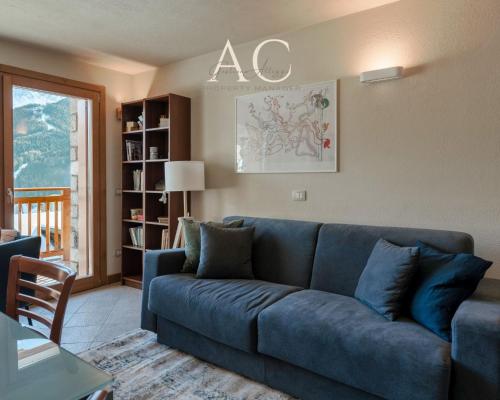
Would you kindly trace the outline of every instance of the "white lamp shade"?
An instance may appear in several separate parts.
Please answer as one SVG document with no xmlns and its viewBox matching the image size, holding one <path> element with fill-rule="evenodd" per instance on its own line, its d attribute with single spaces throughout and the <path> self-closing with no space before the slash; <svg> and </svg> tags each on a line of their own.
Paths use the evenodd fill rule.
<svg viewBox="0 0 500 400">
<path fill-rule="evenodd" d="M 165 191 L 169 192 L 186 191 L 201 191 L 205 190 L 204 161 L 172 161 L 164 163 L 165 179 Z"/>
</svg>

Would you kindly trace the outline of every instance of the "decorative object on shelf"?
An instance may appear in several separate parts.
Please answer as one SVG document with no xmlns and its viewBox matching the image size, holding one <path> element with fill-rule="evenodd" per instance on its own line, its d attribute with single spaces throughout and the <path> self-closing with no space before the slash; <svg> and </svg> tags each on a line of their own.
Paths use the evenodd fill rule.
<svg viewBox="0 0 500 400">
<path fill-rule="evenodd" d="M 135 208 L 130 210 L 131 218 L 132 220 L 143 221 L 144 219 L 143 209 L 141 208 Z"/>
<path fill-rule="evenodd" d="M 157 160 L 158 158 L 158 147 L 154 146 L 153 147 L 149 147 L 150 155 L 150 160 Z"/>
<path fill-rule="evenodd" d="M 133 182 L 134 190 L 136 191 L 140 191 L 144 190 L 144 171 L 141 169 L 136 169 L 138 170 L 133 170 Z"/>
<path fill-rule="evenodd" d="M 169 221 L 168 217 L 157 217 L 158 222 L 162 224 L 168 224 L 169 222 Z"/>
<path fill-rule="evenodd" d="M 205 190 L 204 161 L 173 161 L 164 163 L 165 179 L 165 192 L 183 192 L 183 205 L 184 217 L 188 217 L 190 216 L 188 208 L 187 195 L 187 191 L 201 191 Z M 180 217 L 178 223 L 173 245 L 173 248 L 178 248 L 181 240 L 182 232 L 182 223 Z"/>
<path fill-rule="evenodd" d="M 159 121 L 159 126 L 157 127 L 164 128 L 169 128 L 170 126 L 170 119 L 165 115 L 161 115 Z"/>
<path fill-rule="evenodd" d="M 142 160 L 142 142 L 140 141 L 128 140 L 126 142 L 126 153 L 127 161 L 135 161 Z"/>
<path fill-rule="evenodd" d="M 164 191 L 165 187 L 165 184 L 164 179 L 161 179 L 155 183 L 155 190 L 160 191 Z"/>
<path fill-rule="evenodd" d="M 161 249 L 167 249 L 169 248 L 169 244 L 168 229 L 162 229 L 161 245 Z"/>
<path fill-rule="evenodd" d="M 137 122 L 133 121 L 127 121 L 126 124 L 126 131 L 129 132 L 133 131 L 138 130 L 139 126 Z"/>
<path fill-rule="evenodd" d="M 337 81 L 326 82 L 299 86 L 290 90 L 274 90 L 236 97 L 236 173 L 278 173 L 301 172 L 337 172 Z"/>
<path fill-rule="evenodd" d="M 144 113 L 142 113 L 138 118 L 138 122 L 137 122 L 140 129 L 143 129 L 144 127 Z"/>
</svg>

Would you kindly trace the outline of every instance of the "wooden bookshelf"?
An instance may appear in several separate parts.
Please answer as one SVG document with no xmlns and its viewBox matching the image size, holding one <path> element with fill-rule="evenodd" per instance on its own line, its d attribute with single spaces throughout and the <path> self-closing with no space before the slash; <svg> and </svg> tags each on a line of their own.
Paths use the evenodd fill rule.
<svg viewBox="0 0 500 400">
<path fill-rule="evenodd" d="M 161 249 L 162 229 L 169 229 L 168 246 L 172 247 L 179 217 L 183 216 L 183 204 L 182 193 L 178 192 L 167 193 L 167 204 L 159 202 L 162 192 L 156 188 L 156 184 L 164 178 L 164 163 L 169 161 L 190 160 L 190 99 L 179 95 L 170 94 L 122 103 L 122 221 L 122 283 L 139 289 L 142 285 L 144 252 L 152 250 Z M 131 141 L 139 142 L 142 147 L 142 158 L 135 160 L 128 160 L 126 142 Z M 142 228 L 144 241 L 141 245 L 134 245 L 128 228 Z M 126 130 L 127 121 L 138 121 L 139 115 L 144 115 L 144 125 L 142 129 Z M 134 187 L 133 170 L 143 171 L 143 187 Z M 140 221 L 131 218 L 130 209 L 142 208 L 144 220 Z M 163 114 L 171 120 L 169 128 L 159 127 L 159 119 Z M 158 147 L 158 160 L 149 159 L 149 147 Z M 158 217 L 168 217 L 168 224 L 158 222 Z"/>
</svg>

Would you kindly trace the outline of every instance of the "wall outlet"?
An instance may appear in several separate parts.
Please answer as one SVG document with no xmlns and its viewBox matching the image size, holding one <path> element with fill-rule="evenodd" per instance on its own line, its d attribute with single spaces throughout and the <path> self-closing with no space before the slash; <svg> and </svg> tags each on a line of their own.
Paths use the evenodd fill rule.
<svg viewBox="0 0 500 400">
<path fill-rule="evenodd" d="M 122 253 L 122 250 L 120 249 L 115 249 L 115 257 L 121 257 Z"/>
<path fill-rule="evenodd" d="M 292 193 L 292 200 L 295 201 L 306 201 L 306 193 L 308 193 L 304 190 L 293 190 Z"/>
</svg>

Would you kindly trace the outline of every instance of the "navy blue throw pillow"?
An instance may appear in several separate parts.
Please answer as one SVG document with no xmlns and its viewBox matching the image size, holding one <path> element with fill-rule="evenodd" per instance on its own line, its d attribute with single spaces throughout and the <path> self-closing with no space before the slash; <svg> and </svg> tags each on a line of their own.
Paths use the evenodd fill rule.
<svg viewBox="0 0 500 400">
<path fill-rule="evenodd" d="M 381 238 L 375 245 L 359 280 L 355 293 L 356 298 L 389 320 L 393 321 L 399 316 L 407 291 L 410 287 L 411 281 L 414 275 L 418 258 L 419 249 L 416 247 L 401 247 L 393 244 Z"/>
<path fill-rule="evenodd" d="M 451 341 L 451 321 L 460 304 L 472 294 L 492 262 L 484 260 L 471 254 L 463 253 L 455 254 L 445 253 L 422 242 L 417 242 L 420 253 L 413 295 L 410 299 L 410 311 L 412 318 L 447 341 Z"/>
</svg>

